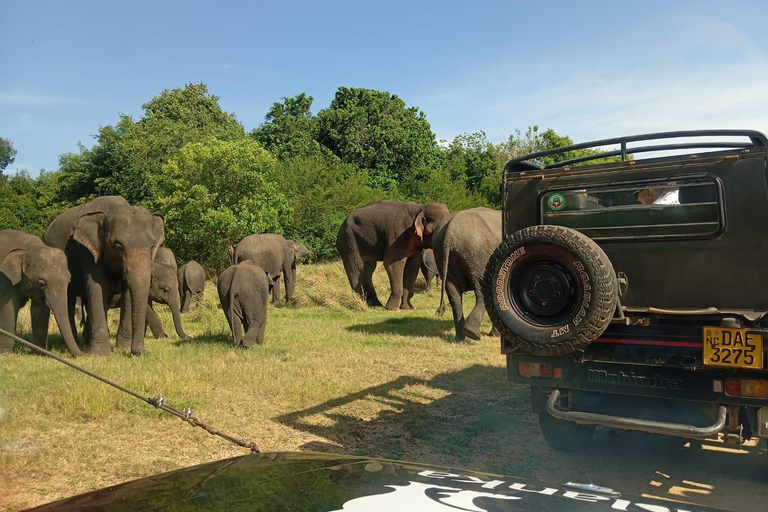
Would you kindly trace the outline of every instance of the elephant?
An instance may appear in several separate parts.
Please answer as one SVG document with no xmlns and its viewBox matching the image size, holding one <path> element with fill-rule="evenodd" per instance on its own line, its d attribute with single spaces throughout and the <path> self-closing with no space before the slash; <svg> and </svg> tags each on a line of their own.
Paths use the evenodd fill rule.
<svg viewBox="0 0 768 512">
<path fill-rule="evenodd" d="M 182 339 L 187 339 L 188 335 L 184 332 L 181 317 L 181 303 L 177 278 L 177 273 L 169 266 L 159 263 L 156 258 L 152 263 L 152 272 L 149 296 L 146 312 L 146 324 L 150 329 L 154 337 L 158 339 L 167 337 L 162 324 L 153 307 L 153 303 L 167 304 L 172 313 L 176 334 Z M 121 316 L 125 310 L 124 306 L 124 297 L 120 294 L 116 294 L 110 302 L 110 308 L 121 307 Z"/>
<path fill-rule="evenodd" d="M 49 246 L 63 250 L 67 258 L 69 271 L 72 277 L 68 294 L 69 308 L 72 312 L 76 297 L 82 297 L 89 319 L 91 354 L 104 355 L 112 353 L 106 313 L 109 299 L 118 291 L 124 294 L 120 326 L 117 338 L 117 348 L 121 350 L 130 348 L 131 353 L 138 355 L 146 353 L 144 346 L 145 320 L 151 282 L 151 264 L 165 237 L 165 222 L 161 215 L 151 213 L 144 208 L 130 205 L 122 196 L 102 196 L 84 204 L 68 209 L 53 220 L 43 236 L 43 241 Z M 74 324 L 74 315 L 70 314 L 71 324 Z"/>
<path fill-rule="evenodd" d="M 435 230 L 451 216 L 447 205 L 440 203 L 430 203 L 422 205 L 412 202 L 401 202 L 382 200 L 352 211 L 341 225 L 337 237 L 336 245 L 342 260 L 351 288 L 373 308 L 381 305 L 372 282 L 372 277 L 378 261 L 383 261 L 390 283 L 391 293 L 385 307 L 389 310 L 413 309 L 410 299 L 413 295 L 413 288 L 420 268 L 422 248 L 432 248 L 432 236 Z"/>
<path fill-rule="evenodd" d="M 40 347 L 46 347 L 49 320 L 52 311 L 68 350 L 74 356 L 82 355 L 72 331 L 67 292 L 71 278 L 66 257 L 61 250 L 48 247 L 36 236 L 12 229 L 0 230 L 0 328 L 15 334 L 18 312 L 31 299 L 32 334 L 33 342 Z M 0 334 L 0 353 L 12 352 L 13 347 L 13 339 Z"/>
<path fill-rule="evenodd" d="M 421 271 L 425 280 L 426 290 L 431 290 L 431 283 L 435 276 L 439 275 L 439 271 L 436 264 L 433 249 L 423 249 L 421 257 Z"/>
<path fill-rule="evenodd" d="M 176 258 L 172 250 L 166 247 L 159 247 L 153 260 L 153 261 L 164 265 L 172 268 L 175 273 L 179 270 L 178 269 Z"/>
<path fill-rule="evenodd" d="M 182 298 L 182 302 L 181 313 L 188 313 L 191 305 L 192 297 L 202 295 L 204 291 L 206 278 L 205 272 L 202 266 L 194 260 L 190 260 L 179 269 L 177 275 L 178 279 L 179 293 Z"/>
<path fill-rule="evenodd" d="M 231 330 L 235 347 L 251 348 L 254 344 L 263 345 L 267 318 L 267 309 L 270 290 L 275 285 L 272 276 L 262 268 L 249 260 L 245 260 L 237 264 L 232 265 L 220 274 L 217 283 L 219 298 Z M 241 334 L 243 326 L 245 330 L 245 335 Z"/>
<path fill-rule="evenodd" d="M 254 234 L 244 238 L 238 243 L 231 256 L 233 265 L 246 260 L 251 261 L 262 268 L 273 277 L 274 285 L 272 289 L 272 301 L 275 305 L 280 303 L 281 297 L 279 282 L 281 274 L 284 281 L 286 301 L 290 302 L 294 294 L 297 274 L 296 266 L 300 259 L 311 254 L 307 248 L 301 244 L 277 234 Z"/>
<path fill-rule="evenodd" d="M 480 327 L 485 311 L 481 281 L 483 277 L 486 265 L 492 253 L 501 244 L 502 230 L 502 217 L 500 211 L 480 207 L 457 212 L 434 234 L 433 241 L 434 254 L 442 282 L 441 289 L 441 301 L 438 313 L 445 311 L 444 298 L 446 293 L 452 309 L 457 340 L 462 341 L 467 336 L 475 340 L 481 339 Z M 462 294 L 471 291 L 475 293 L 476 303 L 465 322 Z"/>
</svg>

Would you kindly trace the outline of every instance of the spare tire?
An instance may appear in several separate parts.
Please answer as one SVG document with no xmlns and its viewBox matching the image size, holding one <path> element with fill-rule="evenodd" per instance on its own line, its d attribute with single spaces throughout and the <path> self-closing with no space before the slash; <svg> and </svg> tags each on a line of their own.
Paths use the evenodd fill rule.
<svg viewBox="0 0 768 512">
<path fill-rule="evenodd" d="M 616 308 L 618 291 L 617 280 L 612 264 L 603 250 L 590 238 L 570 228 L 551 225 L 538 225 L 520 230 L 502 242 L 489 259 L 483 279 L 483 294 L 487 310 L 493 324 L 513 347 L 535 355 L 566 355 L 584 348 L 597 339 L 608 326 Z"/>
</svg>

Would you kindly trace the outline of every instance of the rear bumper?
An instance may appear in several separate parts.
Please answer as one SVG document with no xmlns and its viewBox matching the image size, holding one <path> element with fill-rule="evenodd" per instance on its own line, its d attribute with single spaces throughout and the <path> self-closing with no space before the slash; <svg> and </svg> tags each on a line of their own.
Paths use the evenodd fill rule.
<svg viewBox="0 0 768 512">
<path fill-rule="evenodd" d="M 560 391 L 556 389 L 551 392 L 546 404 L 547 412 L 555 418 L 586 425 L 598 425 L 620 429 L 635 430 L 659 434 L 678 436 L 690 438 L 705 438 L 713 436 L 722 431 L 726 424 L 727 410 L 723 405 L 718 407 L 716 420 L 712 425 L 701 427 L 679 423 L 657 421 L 576 411 L 563 411 L 557 408 L 557 403 L 560 396 Z"/>
<path fill-rule="evenodd" d="M 697 367 L 694 371 L 677 366 L 666 366 L 643 363 L 636 363 L 612 361 L 587 361 L 579 362 L 567 357 L 547 357 L 511 354 L 507 354 L 507 376 L 510 381 L 542 388 L 575 391 L 699 402 L 722 405 L 738 405 L 760 407 L 768 406 L 768 398 L 755 398 L 730 396 L 725 393 L 724 381 L 728 378 L 753 378 L 768 379 L 768 372 L 741 371 L 703 368 Z M 553 366 L 561 377 L 524 377 L 519 374 L 519 363 L 545 363 Z"/>
</svg>

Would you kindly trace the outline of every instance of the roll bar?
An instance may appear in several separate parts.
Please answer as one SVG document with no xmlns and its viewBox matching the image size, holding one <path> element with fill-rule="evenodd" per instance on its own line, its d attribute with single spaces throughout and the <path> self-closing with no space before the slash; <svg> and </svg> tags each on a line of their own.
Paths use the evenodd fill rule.
<svg viewBox="0 0 768 512">
<path fill-rule="evenodd" d="M 533 167 L 540 169 L 549 169 L 562 167 L 578 163 L 610 157 L 621 156 L 621 161 L 627 161 L 628 155 L 649 152 L 675 150 L 698 149 L 741 149 L 768 148 L 768 139 L 763 133 L 753 130 L 726 130 L 699 130 L 663 132 L 606 139 L 572 145 L 533 153 L 510 160 L 505 167 L 505 173 L 529 170 Z M 545 157 L 582 149 L 590 149 L 618 145 L 620 149 L 602 152 L 541 166 L 535 164 L 535 160 Z M 748 138 L 750 142 L 721 141 L 717 142 L 708 141 L 704 142 L 681 142 L 673 144 L 661 144 L 632 147 L 628 147 L 629 143 L 667 139 L 686 138 L 703 138 L 706 137 L 741 137 Z"/>
</svg>

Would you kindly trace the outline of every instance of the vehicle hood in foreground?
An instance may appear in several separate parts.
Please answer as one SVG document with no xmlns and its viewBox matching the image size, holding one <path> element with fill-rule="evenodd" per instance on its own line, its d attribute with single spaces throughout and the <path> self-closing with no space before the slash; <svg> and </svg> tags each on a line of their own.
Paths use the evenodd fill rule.
<svg viewBox="0 0 768 512">
<path fill-rule="evenodd" d="M 40 511 L 86 511 L 91 510 L 130 511 L 196 511 L 200 510 L 253 511 L 342 511 L 346 512 L 407 511 L 431 512 L 488 511 L 648 511 L 652 512 L 714 510 L 708 508 L 599 492 L 558 484 L 546 484 L 526 479 L 380 459 L 316 453 L 264 453 L 231 458 L 148 477 L 62 500 L 33 509 Z"/>
</svg>

